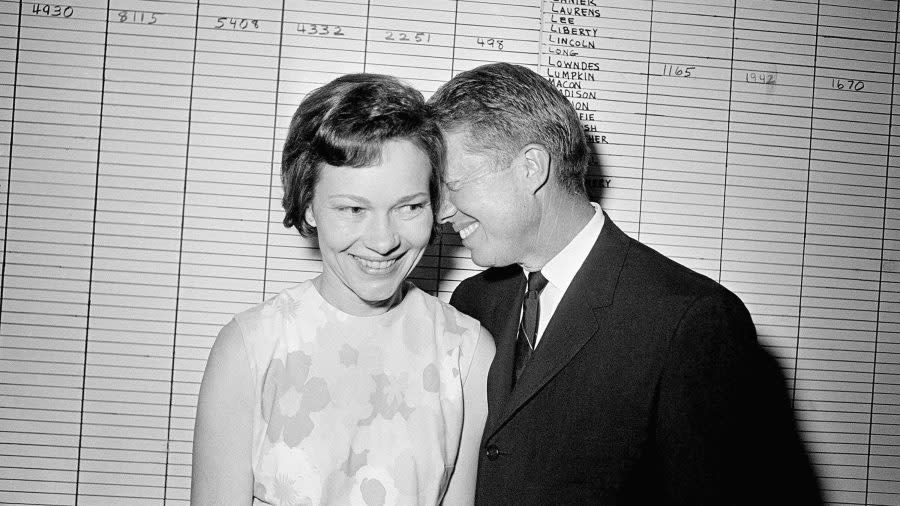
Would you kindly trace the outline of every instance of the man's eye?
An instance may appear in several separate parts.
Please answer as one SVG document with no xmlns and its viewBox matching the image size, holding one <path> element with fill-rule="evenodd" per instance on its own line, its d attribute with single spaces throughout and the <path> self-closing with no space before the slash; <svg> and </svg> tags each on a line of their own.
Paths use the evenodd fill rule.
<svg viewBox="0 0 900 506">
<path fill-rule="evenodd" d="M 449 191 L 454 192 L 458 191 L 462 186 L 462 181 L 458 180 L 455 181 L 446 181 L 445 180 L 444 185 Z"/>
<path fill-rule="evenodd" d="M 343 206 L 338 209 L 339 211 L 346 214 L 356 215 L 361 214 L 364 210 L 364 208 L 355 206 Z"/>
</svg>

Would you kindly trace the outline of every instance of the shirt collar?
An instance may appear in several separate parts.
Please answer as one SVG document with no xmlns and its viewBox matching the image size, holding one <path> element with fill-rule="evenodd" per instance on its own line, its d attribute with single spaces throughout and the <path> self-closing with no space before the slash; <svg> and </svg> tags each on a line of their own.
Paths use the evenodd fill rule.
<svg viewBox="0 0 900 506">
<path fill-rule="evenodd" d="M 545 264 L 541 272 L 550 284 L 554 285 L 561 293 L 565 292 L 589 254 L 599 236 L 605 221 L 604 215 L 598 203 L 590 202 L 595 212 L 594 216 L 565 247 Z"/>
</svg>

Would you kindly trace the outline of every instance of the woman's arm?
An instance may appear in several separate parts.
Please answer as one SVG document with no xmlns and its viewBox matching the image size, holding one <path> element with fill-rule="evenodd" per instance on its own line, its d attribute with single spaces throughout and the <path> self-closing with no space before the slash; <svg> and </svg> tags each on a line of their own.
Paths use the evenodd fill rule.
<svg viewBox="0 0 900 506">
<path fill-rule="evenodd" d="M 463 384 L 463 426 L 460 446 L 454 471 L 442 504 L 449 506 L 473 504 L 477 474 L 477 467 L 479 456 L 479 449 L 487 416 L 487 376 L 495 351 L 494 341 L 490 333 L 481 327 L 471 364 Z"/>
<path fill-rule="evenodd" d="M 191 496 L 191 505 L 252 504 L 253 483 L 251 462 L 252 434 L 252 380 L 248 356 L 244 348 L 240 328 L 233 319 L 220 332 L 211 350 L 200 389 L 194 433 Z"/>
</svg>

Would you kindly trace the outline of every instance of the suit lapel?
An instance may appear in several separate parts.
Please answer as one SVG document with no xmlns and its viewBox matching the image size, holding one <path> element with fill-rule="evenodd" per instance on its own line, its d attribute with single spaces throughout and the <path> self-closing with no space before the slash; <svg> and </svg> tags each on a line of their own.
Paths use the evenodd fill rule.
<svg viewBox="0 0 900 506">
<path fill-rule="evenodd" d="M 524 296 L 526 281 L 521 269 L 515 266 L 501 282 L 493 286 L 497 290 L 489 296 L 497 302 L 490 317 L 491 325 L 489 329 L 494 335 L 496 350 L 495 357 L 489 370 L 488 379 L 488 390 L 487 394 L 489 410 L 486 426 L 491 427 L 494 420 L 499 415 L 509 396 L 513 371 L 515 343 L 519 319 L 519 315 Z"/>
<path fill-rule="evenodd" d="M 489 399 L 490 413 L 485 435 L 489 437 L 502 427 L 516 412 L 562 369 L 568 364 L 587 342 L 600 331 L 596 310 L 612 304 L 618 278 L 625 260 L 630 239 L 606 215 L 603 229 L 594 246 L 564 295 L 544 332 L 531 360 L 511 393 L 499 407 Z M 504 380 L 495 374 L 505 374 L 507 389 L 511 381 L 514 344 L 518 322 L 518 311 L 513 311 L 512 335 L 504 334 L 505 342 L 497 345 L 497 356 L 501 356 L 501 345 L 509 357 L 509 364 L 504 371 L 495 371 L 492 364 L 488 383 Z M 522 297 L 518 296 L 516 306 L 521 305 Z M 504 331 L 509 332 L 509 322 Z M 524 291 L 524 285 L 519 291 Z"/>
</svg>

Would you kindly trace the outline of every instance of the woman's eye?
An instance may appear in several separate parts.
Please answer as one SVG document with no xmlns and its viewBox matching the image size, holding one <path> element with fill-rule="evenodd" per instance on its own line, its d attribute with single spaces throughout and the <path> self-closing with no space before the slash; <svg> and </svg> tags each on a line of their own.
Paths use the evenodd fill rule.
<svg viewBox="0 0 900 506">
<path fill-rule="evenodd" d="M 364 208 L 355 206 L 342 206 L 337 209 L 342 213 L 353 215 L 357 215 L 361 214 L 364 210 Z"/>
<path fill-rule="evenodd" d="M 404 205 L 399 208 L 400 214 L 404 216 L 413 216 L 418 214 L 430 204 L 427 202 L 421 202 L 417 203 L 413 203 Z"/>
</svg>

